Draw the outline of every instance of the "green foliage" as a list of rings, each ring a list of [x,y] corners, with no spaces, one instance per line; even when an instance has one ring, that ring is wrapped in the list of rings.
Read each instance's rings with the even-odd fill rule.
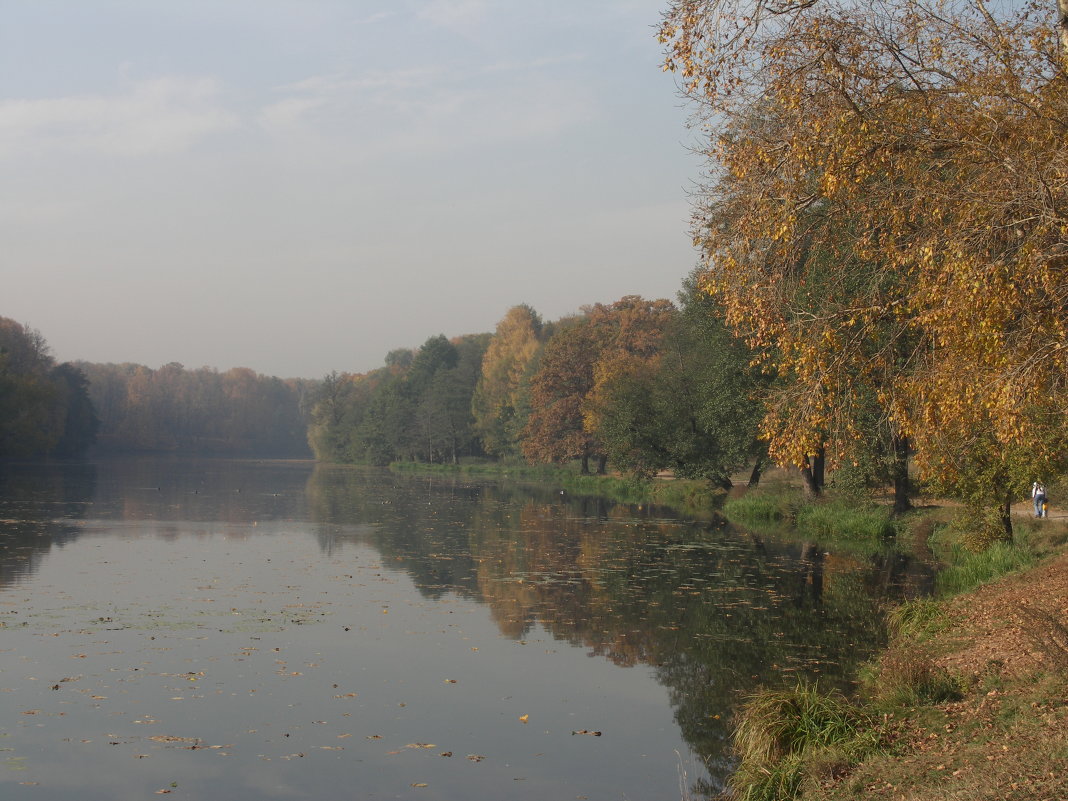
[[[692,276],[680,296],[683,311],[668,318],[655,359],[631,360],[628,369],[618,369],[604,379],[600,388],[596,432],[614,464],[623,470],[645,477],[665,469],[682,478],[710,480],[718,486],[730,487],[729,476],[766,453],[757,439],[757,425],[762,413],[760,398],[768,379],[750,366],[751,352],[727,330],[720,308],[708,294],[698,289]]]
[[[475,433],[470,403],[490,338],[489,334],[464,336],[451,341],[440,335],[429,338],[413,356],[409,351],[390,351],[386,366],[363,375],[335,374],[325,377],[312,404],[309,440],[317,459],[337,463],[358,463],[384,466],[399,460],[432,462],[457,461],[463,456],[482,455]]]
[[[95,442],[100,423],[90,397],[88,380],[85,374],[75,366],[68,363],[57,366],[53,371],[52,376],[57,388],[57,416],[61,415],[63,420],[62,432],[53,449],[53,454],[60,457],[76,457],[82,455]]]

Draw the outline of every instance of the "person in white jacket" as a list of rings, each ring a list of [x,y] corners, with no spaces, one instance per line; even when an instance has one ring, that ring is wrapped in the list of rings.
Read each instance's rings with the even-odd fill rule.
[[[1032,489],[1032,495],[1035,517],[1047,517],[1048,511],[1046,502],[1047,498],[1045,485],[1038,481],[1034,481]]]

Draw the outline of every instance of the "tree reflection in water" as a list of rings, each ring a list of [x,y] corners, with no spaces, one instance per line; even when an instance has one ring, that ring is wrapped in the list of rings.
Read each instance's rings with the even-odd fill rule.
[[[428,598],[455,593],[484,603],[503,634],[519,640],[537,623],[557,639],[624,667],[648,665],[668,691],[684,738],[705,761],[713,778],[721,781],[731,770],[728,742],[730,717],[739,697],[762,685],[791,683],[802,677],[847,690],[859,664],[882,643],[881,609],[887,600],[925,593],[930,585],[930,569],[906,556],[891,552],[869,560],[826,552],[819,542],[791,543],[757,536],[721,521],[700,523],[684,520],[671,511],[574,496],[551,489],[477,483],[458,479],[415,479],[359,470],[319,467],[307,485],[312,516],[320,525],[321,546],[329,549],[340,539],[353,537],[380,550],[384,564],[406,572]]]

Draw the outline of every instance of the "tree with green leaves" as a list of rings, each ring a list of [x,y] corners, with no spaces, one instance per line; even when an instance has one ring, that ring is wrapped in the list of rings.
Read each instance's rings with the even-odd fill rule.
[[[617,372],[601,386],[597,433],[613,462],[623,470],[645,477],[665,469],[681,477],[707,479],[722,487],[730,487],[732,473],[749,466],[751,482],[758,480],[767,452],[757,437],[767,379],[750,366],[751,352],[727,331],[717,304],[691,280],[682,296],[682,312],[669,316],[655,358],[632,361],[630,369]]]

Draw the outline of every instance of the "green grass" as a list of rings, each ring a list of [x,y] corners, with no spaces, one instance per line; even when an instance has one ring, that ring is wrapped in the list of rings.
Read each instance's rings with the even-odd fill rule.
[[[887,507],[832,501],[807,505],[800,508],[796,520],[796,527],[799,532],[806,532],[823,541],[842,541],[863,542],[881,545],[893,539],[898,532]]]
[[[949,597],[970,591],[983,584],[988,583],[1004,575],[1031,567],[1038,560],[1035,552],[1025,543],[1012,543],[1000,541],[992,544],[983,551],[976,553],[960,545],[951,546],[947,565],[937,576],[937,591],[940,596]]]
[[[796,500],[781,493],[772,494],[751,492],[740,497],[727,499],[723,507],[724,514],[731,520],[741,524],[758,524],[776,523],[789,520],[795,513]]]
[[[887,613],[887,623],[891,637],[907,639],[919,642],[925,641],[947,629],[950,624],[942,604],[930,598],[918,598],[898,605]]]
[[[759,691],[747,699],[740,712],[733,742],[741,762],[730,783],[734,797],[743,801],[783,801],[796,797],[806,777],[835,770],[837,765],[857,759],[877,747],[881,739],[873,719],[838,693],[822,693],[815,684],[799,683],[795,688]]]
[[[857,501],[851,497],[825,498],[814,501],[806,500],[797,488],[776,488],[769,491],[754,491],[740,497],[727,499],[722,511],[731,521],[760,533],[784,536],[794,540],[814,541],[828,545],[833,544],[850,551],[867,555],[883,551],[896,542],[900,530],[905,524],[891,518],[889,507]]]
[[[458,475],[554,486],[575,495],[602,497],[622,503],[660,505],[672,508],[701,519],[716,513],[722,503],[723,492],[711,486],[708,482],[691,480],[646,480],[629,476],[586,474],[579,472],[578,463],[563,465],[533,465],[517,461],[477,461],[465,460],[458,464],[432,464],[417,462],[397,462],[390,465],[391,470],[405,473]]]

